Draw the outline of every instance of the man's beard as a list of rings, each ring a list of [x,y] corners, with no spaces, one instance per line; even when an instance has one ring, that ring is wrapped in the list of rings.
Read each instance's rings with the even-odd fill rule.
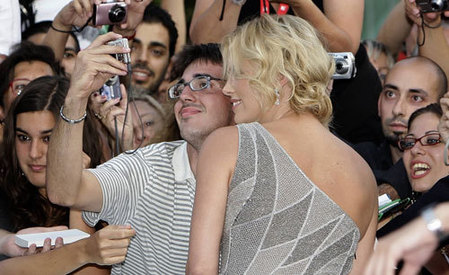
[[[399,122],[404,125],[408,125],[408,121],[406,121],[402,118],[397,117],[393,117],[393,118],[388,119],[384,122],[383,126],[383,130],[384,136],[387,142],[391,145],[395,147],[398,147],[398,143],[399,139],[407,133],[407,129],[405,132],[396,132],[392,131],[389,129],[389,125],[394,122]]]
[[[133,80],[137,83],[131,85],[133,90],[136,94],[140,94],[155,95],[158,91],[159,86],[162,82],[164,78],[168,65],[167,65],[161,73],[159,77],[153,81],[149,83],[147,87],[143,86],[139,81]],[[132,66],[133,69],[139,69],[147,71],[149,73],[149,77],[154,77],[156,76],[155,72],[148,67],[148,66],[141,62],[139,62]]]

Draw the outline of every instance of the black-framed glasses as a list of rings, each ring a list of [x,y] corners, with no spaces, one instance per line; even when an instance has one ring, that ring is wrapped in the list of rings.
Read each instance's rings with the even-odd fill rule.
[[[417,142],[420,142],[422,146],[432,146],[441,143],[441,137],[440,133],[435,131],[427,134],[419,138],[415,138],[412,136],[406,136],[398,141],[398,145],[401,150],[409,150],[413,148]]]
[[[213,77],[208,75],[201,75],[194,78],[188,82],[179,82],[174,85],[168,89],[168,94],[170,99],[175,99],[180,97],[183,91],[186,86],[189,86],[192,91],[200,91],[209,88],[211,84],[211,80],[219,81],[223,81],[222,79]]]

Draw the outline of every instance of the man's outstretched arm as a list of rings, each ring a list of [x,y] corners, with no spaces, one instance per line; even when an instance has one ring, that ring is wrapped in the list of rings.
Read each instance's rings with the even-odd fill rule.
[[[53,130],[49,146],[47,164],[47,187],[48,197],[53,203],[78,209],[99,212],[102,205],[102,192],[98,181],[94,175],[83,169],[83,153],[82,149],[83,121],[76,123],[71,123],[66,120],[76,120],[82,118],[86,111],[89,95],[100,88],[106,80],[115,75],[125,75],[127,71],[126,65],[112,57],[111,54],[122,53],[128,53],[130,49],[125,49],[121,47],[104,45],[110,41],[121,37],[113,32],[98,37],[86,50],[81,51],[78,55],[69,90],[62,110],[62,114]]]

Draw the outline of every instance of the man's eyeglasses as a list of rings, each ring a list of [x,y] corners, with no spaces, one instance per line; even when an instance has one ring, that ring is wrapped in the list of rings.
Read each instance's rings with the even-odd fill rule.
[[[192,91],[200,91],[209,88],[211,84],[211,80],[220,81],[224,81],[221,79],[217,78],[207,75],[203,75],[193,78],[191,81],[187,82],[179,82],[168,89],[168,94],[170,99],[175,99],[180,97],[183,91],[186,86],[189,86]]]
[[[20,95],[25,87],[25,86],[29,84],[30,80],[25,78],[17,78],[10,82],[9,85],[11,88],[14,94],[18,96]]]
[[[411,136],[407,136],[399,140],[398,145],[401,150],[409,150],[413,148],[417,142],[420,142],[422,146],[432,146],[441,143],[441,135],[437,132],[433,132],[425,135],[419,138],[415,138]]]

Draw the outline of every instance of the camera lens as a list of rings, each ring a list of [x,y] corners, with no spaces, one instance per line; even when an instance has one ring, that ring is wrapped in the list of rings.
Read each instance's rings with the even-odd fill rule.
[[[343,59],[338,59],[335,61],[336,69],[336,73],[340,74],[344,74],[348,72],[349,67],[347,62]]]
[[[437,11],[443,10],[444,5],[443,0],[432,0],[431,3],[432,10]]]
[[[126,15],[126,10],[124,7],[117,4],[110,9],[109,14],[109,20],[113,23],[117,23],[123,21]]]

